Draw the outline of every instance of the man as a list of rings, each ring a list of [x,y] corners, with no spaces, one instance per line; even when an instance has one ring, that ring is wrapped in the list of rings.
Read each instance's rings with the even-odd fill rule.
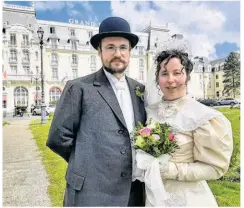
[[[64,202],[64,206],[144,206],[144,199],[143,195],[144,191],[143,183],[138,181],[132,182],[132,151],[130,137],[130,133],[139,121],[145,124],[146,118],[144,104],[140,98],[136,96],[135,89],[139,86],[141,91],[144,91],[144,86],[137,82],[125,76],[124,73],[129,63],[131,49],[138,43],[138,37],[130,32],[130,27],[127,21],[118,17],[111,17],[104,20],[99,27],[99,33],[93,36],[90,41],[93,47],[98,50],[103,66],[99,71],[90,75],[70,81],[67,83],[57,106],[49,134],[47,146],[62,157],[69,163],[66,175],[67,184]]]

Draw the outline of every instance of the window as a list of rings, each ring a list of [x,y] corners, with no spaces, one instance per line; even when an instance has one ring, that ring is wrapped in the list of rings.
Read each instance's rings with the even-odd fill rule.
[[[219,82],[216,82],[216,87],[219,87]]]
[[[211,88],[211,79],[208,84],[208,88]]]
[[[49,39],[51,40],[51,47],[54,49],[58,48],[57,47],[57,40],[58,39],[54,38]]]
[[[216,79],[220,78],[218,77],[220,76],[216,75]]]
[[[57,87],[53,87],[50,89],[49,96],[50,103],[56,101],[60,98],[61,94],[61,90]]]
[[[51,64],[58,64],[58,54],[54,53],[52,53],[51,56]]]
[[[58,69],[56,68],[52,68],[52,79],[58,80]]]
[[[30,73],[30,66],[23,66],[24,71],[25,75],[29,75]]]
[[[17,66],[15,65],[10,65],[11,73],[12,75],[16,75],[17,73]]]
[[[14,102],[15,106],[28,106],[28,90],[26,88],[22,87],[17,87],[16,89],[15,87],[14,94]]]
[[[143,55],[143,46],[139,46],[139,55]]]
[[[73,80],[74,79],[76,79],[78,75],[77,74],[77,68],[73,68],[72,71]]]
[[[51,34],[55,34],[55,27],[50,27],[50,32]]]
[[[75,30],[74,29],[70,29],[70,34],[71,36],[75,36]]]
[[[219,91],[217,91],[216,94],[217,97],[219,97]]]
[[[90,39],[93,35],[93,32],[92,31],[88,31],[88,35]]]
[[[23,62],[29,62],[30,61],[29,52],[30,51],[24,50],[23,53]]]
[[[13,46],[17,45],[16,42],[16,34],[10,34],[10,45],[14,45]]]
[[[29,43],[29,36],[25,34],[23,34],[23,43],[22,41],[23,45],[27,45],[28,47]]]
[[[139,80],[144,80],[144,71],[139,71]]]
[[[73,50],[77,50],[77,41],[71,41],[71,49]]]
[[[17,51],[15,50],[10,50],[10,61],[17,61]]]
[[[36,75],[40,74],[39,73],[39,68],[40,67],[36,66]]]
[[[77,55],[76,54],[72,54],[72,63],[73,65],[77,65],[78,63],[77,59]]]
[[[200,64],[198,67],[198,72],[201,72],[202,70],[202,66]]]
[[[93,70],[91,71],[96,71],[96,56],[91,56],[90,61],[90,68]]]
[[[38,51],[35,52],[36,59],[38,59]]]
[[[139,68],[144,68],[144,60],[143,59],[139,59]]]
[[[8,101],[4,100],[2,102],[2,108],[7,108],[7,102]]]

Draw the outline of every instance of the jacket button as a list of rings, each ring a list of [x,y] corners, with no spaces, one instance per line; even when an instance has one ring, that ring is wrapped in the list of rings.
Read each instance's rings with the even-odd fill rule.
[[[121,175],[121,177],[125,177],[126,175],[126,173],[122,172]]]
[[[126,152],[126,151],[123,147],[120,152],[123,156]]]
[[[123,128],[122,130],[121,128],[118,132],[119,134],[123,134],[124,132]]]

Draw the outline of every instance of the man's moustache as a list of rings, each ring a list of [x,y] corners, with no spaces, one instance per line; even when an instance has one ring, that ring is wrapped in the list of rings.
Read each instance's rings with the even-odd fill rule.
[[[111,62],[115,61],[119,61],[123,63],[125,63],[123,60],[119,59],[112,59]]]

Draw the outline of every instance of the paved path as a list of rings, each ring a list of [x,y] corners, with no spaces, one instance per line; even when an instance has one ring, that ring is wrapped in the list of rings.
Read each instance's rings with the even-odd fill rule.
[[[50,201],[48,197],[47,190],[48,182],[47,175],[41,162],[41,159],[38,153],[38,149],[35,142],[32,138],[32,135],[29,129],[30,120],[15,120],[11,121],[7,121],[11,124],[3,127],[3,206],[26,206],[30,207],[37,206],[51,207]]]

